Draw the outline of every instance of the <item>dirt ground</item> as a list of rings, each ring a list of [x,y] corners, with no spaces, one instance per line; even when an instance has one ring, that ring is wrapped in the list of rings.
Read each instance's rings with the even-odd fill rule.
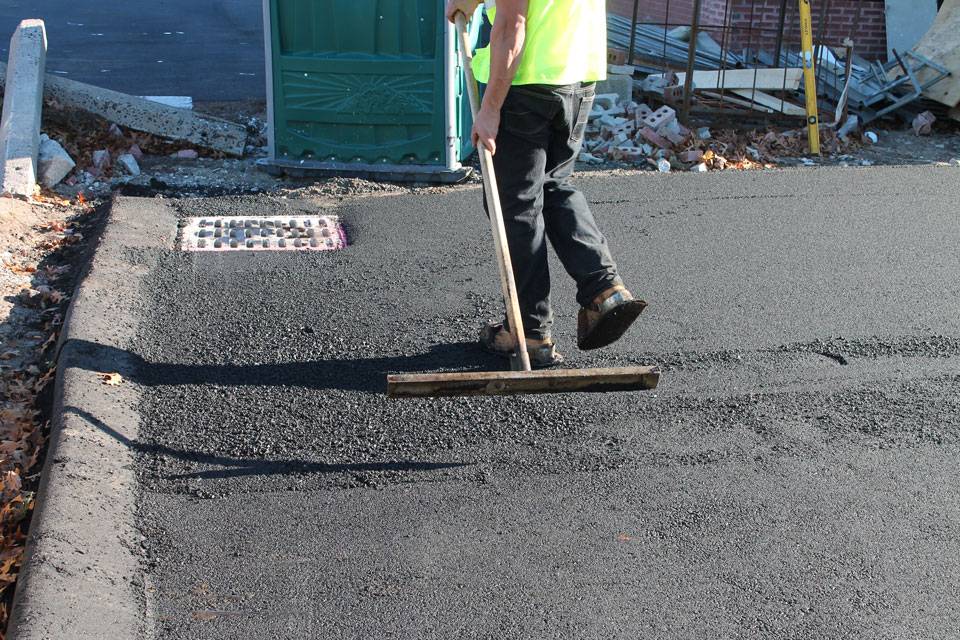
[[[21,561],[36,489],[39,483],[52,399],[52,387],[56,372],[57,345],[70,297],[86,258],[87,240],[97,218],[94,207],[82,201],[73,202],[49,196],[42,196],[32,203],[0,197],[0,488],[0,628],[4,627]]]

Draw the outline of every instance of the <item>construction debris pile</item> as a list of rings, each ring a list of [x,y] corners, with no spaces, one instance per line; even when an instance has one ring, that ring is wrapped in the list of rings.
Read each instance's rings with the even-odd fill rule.
[[[49,109],[45,114],[38,157],[38,181],[43,187],[52,188],[58,184],[89,186],[110,178],[135,177],[141,175],[141,164],[145,155],[166,156],[183,159],[195,159],[201,156],[223,157],[224,153],[164,139],[159,136],[129,129],[95,116],[78,117],[75,113],[67,115]]]
[[[611,161],[651,167],[665,173],[677,170],[704,172],[709,170],[771,168],[785,156],[796,157],[806,154],[806,133],[800,129],[779,131],[772,127],[759,130],[740,131],[729,129],[713,132],[707,127],[689,129],[679,122],[675,108],[664,105],[655,110],[647,105],[631,101],[622,105],[619,94],[601,94],[596,97],[585,133],[583,148],[578,160],[594,165]],[[858,148],[858,143],[851,138],[843,138],[827,129],[821,142],[828,153],[849,152]]]
[[[676,110],[683,104],[691,105],[691,115],[762,114],[781,120],[797,118],[797,128],[808,117],[803,79],[804,58],[802,52],[782,50],[778,53],[746,48],[736,52],[716,41],[708,32],[685,26],[671,29],[645,24],[633,24],[621,16],[608,16],[608,41],[611,65],[605,91],[617,91],[619,105],[605,95],[592,116],[583,160],[591,163],[612,160],[655,163],[660,170],[682,166],[701,171],[700,162],[693,161],[704,140],[686,130],[677,120]],[[876,144],[878,135],[864,127],[882,118],[909,124],[917,135],[929,135],[938,116],[960,120],[960,0],[945,0],[928,32],[911,51],[893,51],[888,63],[870,62],[855,54],[855,42],[848,38],[841,47],[815,46],[811,51],[815,63],[820,132],[827,154],[849,150],[850,143]],[[773,147],[794,149],[797,137],[787,130]],[[747,161],[764,163],[763,153],[748,153]]]

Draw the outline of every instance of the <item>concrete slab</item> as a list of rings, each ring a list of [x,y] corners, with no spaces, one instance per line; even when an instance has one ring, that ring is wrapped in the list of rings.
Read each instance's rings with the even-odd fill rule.
[[[43,85],[45,99],[55,103],[66,109],[75,109],[94,114],[114,123],[136,130],[154,134],[168,139],[188,142],[194,145],[219,151],[230,155],[239,156],[243,154],[246,141],[246,129],[241,125],[221,119],[196,113],[190,110],[168,106],[157,102],[48,74]],[[6,76],[7,66],[0,62],[0,81]]]
[[[37,181],[37,161],[42,105],[47,41],[43,20],[23,20],[12,36],[9,56],[10,72],[6,78],[2,116],[0,120],[0,194],[27,197],[33,195]]]
[[[633,84],[633,77],[629,75],[608,74],[607,78],[596,83],[596,94],[617,94],[622,105],[632,100]]]

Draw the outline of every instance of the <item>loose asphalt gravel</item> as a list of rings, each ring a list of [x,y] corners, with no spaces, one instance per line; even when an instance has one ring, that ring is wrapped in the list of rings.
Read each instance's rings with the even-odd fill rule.
[[[141,387],[139,522],[144,534],[152,619],[160,638],[926,638],[956,636],[960,623],[960,505],[957,457],[960,420],[960,170],[924,167],[678,175],[586,176],[580,179],[629,285],[651,303],[634,330],[614,349],[577,353],[573,287],[554,261],[556,336],[572,367],[661,364],[661,389],[648,393],[390,401],[384,395],[387,372],[497,368],[472,342],[479,324],[498,315],[498,284],[478,188],[361,198],[328,207],[268,196],[167,201],[181,216],[338,214],[346,221],[352,246],[336,253],[165,254],[146,284],[134,382]]]

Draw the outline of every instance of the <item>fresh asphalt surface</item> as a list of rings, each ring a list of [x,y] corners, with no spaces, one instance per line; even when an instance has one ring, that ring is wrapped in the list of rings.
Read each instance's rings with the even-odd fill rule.
[[[922,167],[678,175],[585,176],[580,178],[630,286],[652,305],[618,347],[587,354],[576,352],[573,287],[555,262],[556,337],[574,367],[659,363],[666,369],[657,393],[390,401],[383,394],[387,372],[498,367],[470,343],[480,323],[498,315],[497,279],[478,189],[363,198],[326,211],[344,216],[353,245],[339,253],[166,254],[146,285],[134,383],[142,386],[139,520],[146,540],[151,618],[162,638],[941,638],[957,634],[960,584],[960,471],[957,463],[960,416],[960,173],[950,168]],[[320,211],[305,201],[259,197],[171,201],[181,215],[303,215]]]
[[[10,36],[20,21],[27,18],[41,18],[45,21],[49,44],[47,71],[72,79],[135,95],[188,95],[199,101],[245,100],[265,97],[264,48],[262,30],[261,2],[257,0],[113,0],[108,2],[89,0],[3,0],[0,4],[0,59],[7,60]]]

